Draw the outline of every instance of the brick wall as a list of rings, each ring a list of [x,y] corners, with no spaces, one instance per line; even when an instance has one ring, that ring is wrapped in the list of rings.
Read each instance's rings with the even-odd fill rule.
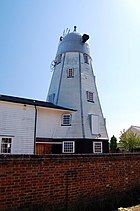
[[[112,196],[116,193],[130,192],[136,188],[140,187],[140,153],[136,153],[132,154],[109,154],[95,155],[91,154],[81,155],[43,155],[45,156],[37,155],[0,155],[0,210],[23,210],[29,208],[30,211],[38,207],[38,210],[63,210],[85,210],[81,207],[89,207],[95,200],[104,198],[108,196]]]

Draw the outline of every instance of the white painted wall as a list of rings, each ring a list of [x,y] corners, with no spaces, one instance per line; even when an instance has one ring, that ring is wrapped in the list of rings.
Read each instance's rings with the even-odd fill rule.
[[[34,107],[29,105],[26,105],[15,103],[0,101],[0,136],[8,136],[13,138],[12,143],[11,153],[14,154],[33,154],[34,150],[34,128],[35,112]]]
[[[37,107],[37,130],[36,137],[47,138],[66,138],[67,133],[68,135],[68,130],[72,127],[70,126],[61,126],[63,113],[64,114],[69,114],[70,112],[68,111],[52,109],[40,107]]]
[[[61,124],[60,123],[60,122],[62,111],[61,112],[56,110],[46,108],[38,107],[37,110],[37,126],[36,137],[48,138],[52,138],[54,135],[57,125]]]
[[[14,103],[2,101],[0,101],[0,137],[11,137],[12,139],[12,144],[11,153],[14,154],[33,154],[34,152],[34,137],[35,115],[35,107],[31,105],[25,105],[18,103]],[[36,137],[45,138],[65,138],[68,133],[68,130],[71,128],[68,126],[61,126],[62,115],[65,114],[71,113],[70,111],[60,110],[50,108],[40,107],[37,106],[37,114],[36,133]]]

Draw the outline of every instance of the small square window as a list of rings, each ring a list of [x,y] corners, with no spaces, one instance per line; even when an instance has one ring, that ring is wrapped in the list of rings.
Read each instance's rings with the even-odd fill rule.
[[[75,151],[75,142],[73,141],[66,141],[64,142],[63,143],[63,150],[62,148],[63,153],[74,153]]]
[[[62,117],[62,126],[70,126],[71,124],[71,114],[64,114]]]
[[[102,153],[102,142],[93,142],[93,152],[96,153]]]
[[[69,68],[67,71],[67,78],[73,78],[74,76],[74,69],[73,68]]]
[[[83,54],[84,60],[85,63],[89,64],[89,56],[87,54]]]
[[[1,141],[1,153],[11,153],[11,150],[12,138],[2,138]]]
[[[92,102],[94,102],[93,97],[93,92],[88,91],[86,92],[87,96],[87,101]]]

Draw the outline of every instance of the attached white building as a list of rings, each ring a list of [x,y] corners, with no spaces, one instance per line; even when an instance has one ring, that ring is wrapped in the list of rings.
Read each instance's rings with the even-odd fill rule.
[[[29,154],[40,153],[40,151],[45,153],[44,148],[48,153],[48,148],[51,154],[51,150],[50,146],[53,144],[51,140],[57,137],[58,133],[60,138],[64,134],[66,134],[66,129],[64,126],[62,131],[61,126],[63,119],[63,115],[68,114],[66,115],[71,115],[74,111],[74,110],[58,106],[42,101],[35,100],[16,97],[8,96],[4,95],[0,95],[0,153],[24,154]],[[41,143],[45,144],[45,147],[43,144],[43,150]],[[62,139],[61,144],[62,146]]]

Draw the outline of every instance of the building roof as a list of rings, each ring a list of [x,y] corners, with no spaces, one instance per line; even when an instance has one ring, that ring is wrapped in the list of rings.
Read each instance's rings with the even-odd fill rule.
[[[86,35],[87,34],[82,35],[79,33],[75,31],[74,32],[68,33],[63,37],[60,38],[60,42],[58,48],[56,56],[63,53],[70,52],[79,52],[87,54],[90,56],[90,51],[88,43],[85,41],[83,41],[84,38],[82,37],[88,37],[90,36]]]
[[[131,125],[129,129],[128,127],[128,130],[125,132],[132,131],[138,136],[140,136],[140,126],[135,126]]]
[[[0,95],[0,101],[12,102],[14,103],[25,104],[37,106],[49,108],[64,110],[76,111],[76,110],[69,108],[64,107],[55,105],[52,103],[48,103],[50,102],[43,101],[32,99],[23,98],[19,97],[11,96],[4,95]]]
[[[138,126],[131,126],[134,128],[140,132],[140,127]]]

